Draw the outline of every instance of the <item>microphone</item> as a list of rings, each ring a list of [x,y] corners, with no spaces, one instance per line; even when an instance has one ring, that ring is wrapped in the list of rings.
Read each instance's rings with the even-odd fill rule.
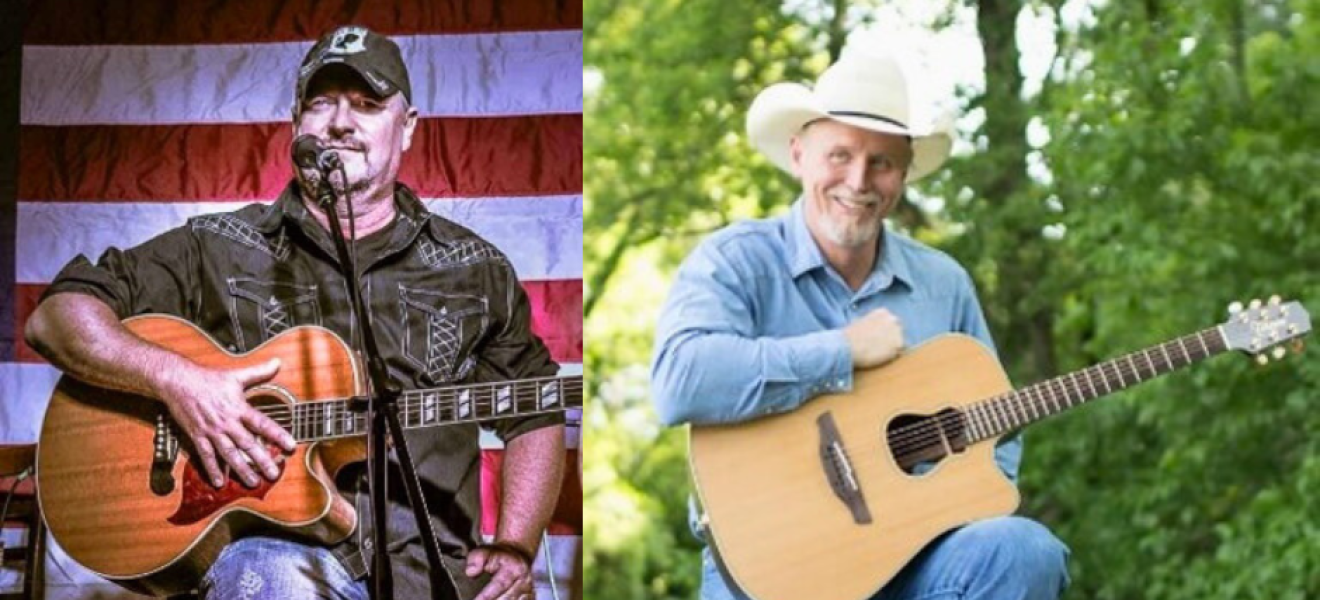
[[[302,134],[295,139],[292,146],[293,161],[298,167],[306,169],[316,169],[324,173],[342,166],[338,153],[331,149],[324,148],[319,139],[310,134]]]

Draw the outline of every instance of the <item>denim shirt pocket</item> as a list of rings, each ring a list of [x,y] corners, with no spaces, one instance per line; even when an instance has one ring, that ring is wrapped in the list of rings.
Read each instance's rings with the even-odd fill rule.
[[[318,286],[314,284],[303,285],[286,282],[267,281],[250,278],[229,278],[227,282],[230,295],[229,310],[237,344],[242,350],[247,351],[292,327],[304,325],[322,325],[322,314],[318,300]]]
[[[400,284],[399,289],[403,325],[403,354],[437,384],[462,380],[471,372],[476,363],[473,350],[490,325],[487,300],[483,297],[412,288]]]

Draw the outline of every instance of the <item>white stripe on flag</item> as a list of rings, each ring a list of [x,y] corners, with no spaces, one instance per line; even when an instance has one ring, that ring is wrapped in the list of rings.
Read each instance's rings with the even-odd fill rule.
[[[548,535],[538,553],[534,569],[534,583],[537,599],[550,600],[557,598],[572,598],[570,582],[577,577],[578,555],[582,540],[580,536]],[[551,591],[551,577],[552,573],[554,578],[556,592]],[[546,570],[547,565],[552,568]]]
[[[289,121],[298,65],[313,42],[208,45],[152,46],[24,46],[21,82],[21,123],[36,125],[276,122]],[[399,36],[393,38],[399,43],[410,72],[413,102],[424,116],[487,116],[582,113],[582,34],[580,30],[507,33]]]
[[[70,259],[81,253],[94,262],[109,245],[126,248],[143,242],[200,214],[234,211],[243,205],[232,202],[81,203],[77,202],[19,202],[17,214],[17,254],[16,275],[18,283],[48,283]],[[583,275],[582,197],[577,195],[509,198],[424,199],[429,209],[473,230],[509,256],[520,278],[525,280],[578,279]]]
[[[0,423],[5,423],[0,429],[0,441],[7,443],[31,443],[37,440],[43,415],[60,374],[53,366],[43,364],[0,363],[0,407]]]

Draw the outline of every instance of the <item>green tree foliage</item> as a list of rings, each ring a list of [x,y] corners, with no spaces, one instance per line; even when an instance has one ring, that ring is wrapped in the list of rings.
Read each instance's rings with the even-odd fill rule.
[[[1320,194],[1310,180],[1319,169],[1320,0],[1210,0],[1195,3],[1117,0],[1092,4],[1093,19],[1061,18],[1088,2],[985,0],[970,3],[986,58],[985,87],[960,93],[963,112],[984,112],[984,122],[962,136],[974,147],[913,192],[943,203],[903,206],[896,224],[957,257],[974,275],[1005,366],[1016,383],[1025,384],[1223,321],[1226,302],[1276,294],[1301,300],[1320,315]],[[676,264],[701,237],[732,220],[780,211],[797,193],[795,184],[754,153],[743,138],[744,111],[757,91],[773,81],[812,79],[838,53],[845,32],[865,25],[870,2],[726,0],[586,1],[586,195],[587,365],[592,381],[586,446],[586,595],[590,598],[694,598],[699,575],[698,545],[686,531],[686,433],[657,427],[646,388],[652,324]],[[1308,598],[1320,596],[1320,417],[1315,409],[1320,365],[1310,353],[1261,368],[1241,357],[1222,357],[1042,423],[1028,431],[1023,477],[1024,512],[1046,523],[1072,548],[1074,598]],[[1054,19],[1058,53],[1039,91],[1025,91],[1017,42],[1023,10]],[[962,4],[954,1],[943,26]]]
[[[593,381],[585,418],[591,432],[585,445],[586,595],[592,598],[693,598],[699,581],[699,546],[687,529],[685,508],[688,491],[685,433],[680,430],[659,432],[648,400],[646,377],[654,315],[665,292],[665,278],[696,240],[737,218],[762,215],[792,198],[797,191],[766,161],[750,150],[741,132],[745,108],[757,92],[770,83],[788,79],[805,80],[829,63],[828,56],[801,51],[808,45],[819,44],[817,30],[780,10],[779,3],[750,0],[685,0],[591,1],[586,2],[584,65],[586,104],[584,162],[590,176],[585,178],[585,309],[590,340],[584,361]]]
[[[1060,364],[1068,369],[1223,320],[1225,302],[1279,293],[1320,309],[1320,279],[1317,275],[1320,194],[1310,180],[1320,164],[1315,138],[1320,129],[1320,108],[1310,97],[1320,86],[1320,2],[1223,1],[1116,3],[1097,14],[1098,24],[1064,39],[1062,59],[1085,66],[1076,78],[1054,86],[1041,116],[1054,138],[1042,151],[1055,179],[1049,190],[1063,210],[1056,218],[1068,228],[1059,254],[1075,257],[1054,333]],[[1074,548],[1073,570],[1080,598],[1309,598],[1320,594],[1320,502],[1316,498],[1320,447],[1314,434],[1320,426],[1314,404],[1320,369],[1313,357],[1303,355],[1263,369],[1245,360],[1219,359],[1209,366],[1145,386],[1031,431],[1024,486],[1030,509],[1043,515]]]

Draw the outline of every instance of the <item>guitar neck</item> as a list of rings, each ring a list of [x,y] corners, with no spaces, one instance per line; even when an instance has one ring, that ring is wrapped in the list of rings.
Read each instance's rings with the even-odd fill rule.
[[[400,424],[406,429],[412,429],[548,413],[582,406],[582,375],[539,378],[410,391],[402,393],[398,399]],[[368,413],[350,408],[350,399],[300,403],[292,405],[292,433],[299,442],[311,442],[366,434],[369,428]]]
[[[969,405],[964,410],[967,425],[966,434],[969,443],[994,437],[1080,405],[1092,399],[1107,395],[1224,352],[1228,348],[1220,327],[1214,327],[1135,352],[1077,371]]]

